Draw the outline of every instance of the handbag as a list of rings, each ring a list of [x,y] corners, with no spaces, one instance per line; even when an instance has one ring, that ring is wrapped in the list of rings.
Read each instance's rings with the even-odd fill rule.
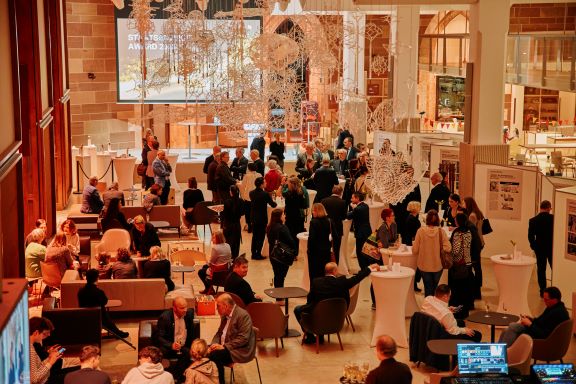
[[[271,259],[288,266],[292,265],[297,255],[295,250],[290,247],[286,244],[279,240],[276,240],[270,256]]]
[[[378,244],[377,235],[377,231],[374,231],[368,238],[364,243],[362,247],[362,253],[376,260],[381,260],[382,257],[379,251]]]
[[[144,176],[146,174],[147,166],[145,164],[141,163],[137,165],[137,172],[138,176]]]
[[[493,230],[490,223],[488,218],[484,218],[482,222],[482,228],[481,226],[482,235],[486,235],[489,234],[493,232]]]
[[[443,229],[439,229],[438,233],[439,233],[440,254],[440,257],[443,269],[449,269],[451,268],[453,263],[452,256],[451,252],[447,252],[443,250],[442,237],[441,232],[439,232]]]

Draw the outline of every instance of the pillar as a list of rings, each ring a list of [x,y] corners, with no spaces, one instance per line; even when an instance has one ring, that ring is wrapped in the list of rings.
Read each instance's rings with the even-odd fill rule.
[[[366,18],[364,13],[343,11],[344,34],[343,63],[343,80],[344,98],[346,99],[355,94],[365,95],[365,85],[364,60],[365,42],[365,30]]]

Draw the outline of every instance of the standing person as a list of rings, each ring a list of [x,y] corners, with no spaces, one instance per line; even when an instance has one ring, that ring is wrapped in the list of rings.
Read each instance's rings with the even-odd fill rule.
[[[163,354],[159,348],[152,346],[147,346],[138,352],[138,360],[139,366],[130,369],[121,384],[174,384],[175,382],[172,374],[164,370],[162,363]]]
[[[94,345],[83,346],[79,359],[80,361],[80,369],[69,373],[65,377],[64,384],[83,384],[87,383],[92,384],[110,384],[111,382],[109,375],[99,369],[100,363],[100,348]]]
[[[356,252],[360,268],[364,268],[368,266],[372,263],[372,259],[368,256],[362,253],[362,248],[365,242],[372,233],[369,217],[369,207],[364,201],[365,196],[361,193],[355,192],[352,196],[352,202],[351,204],[353,208],[347,215],[347,219],[351,219],[353,223],[356,242]]]
[[[221,223],[224,236],[230,246],[233,259],[238,257],[241,243],[241,232],[242,230],[240,220],[244,212],[244,202],[239,195],[239,188],[235,185],[231,185],[229,192],[230,198],[224,200],[224,208],[221,215],[222,221]]]
[[[306,211],[309,207],[309,200],[306,188],[302,185],[300,180],[296,176],[292,176],[289,178],[284,178],[283,181],[282,192],[285,202],[285,224],[289,230],[295,245],[296,254],[298,254],[299,248],[299,239],[297,238],[297,234],[306,231],[304,225],[307,214]]]
[[[221,202],[229,198],[230,194],[230,187],[236,184],[237,180],[232,177],[232,174],[228,165],[229,158],[229,154],[226,150],[220,154],[220,162],[216,169],[215,178],[216,187],[218,191],[218,195]]]
[[[141,164],[145,166],[147,170],[148,166],[148,160],[147,156],[148,152],[152,149],[151,147],[151,143],[154,137],[152,134],[150,134],[146,133],[145,137],[142,140],[142,141]],[[146,187],[147,183],[147,179],[146,172],[142,175],[142,188],[143,190],[147,189]]]
[[[272,251],[277,240],[283,243],[292,249],[296,249],[294,240],[287,226],[283,224],[284,215],[285,211],[281,209],[277,208],[272,211],[271,215],[270,222],[267,228],[267,234],[269,246],[269,255],[272,255]],[[270,257],[270,260],[274,275],[273,283],[275,288],[284,287],[284,283],[289,267],[288,265],[281,263]]]
[[[96,187],[98,184],[98,178],[95,176],[91,176],[88,183],[84,188],[82,196],[82,205],[80,209],[81,213],[90,213],[99,214],[102,210],[104,204],[101,199],[98,191]]]
[[[285,155],[284,154],[285,150],[285,146],[283,142],[281,141],[281,137],[280,133],[275,133],[274,135],[275,141],[271,142],[269,147],[271,155],[272,155],[276,156],[278,160],[278,164],[283,171]]]
[[[425,206],[425,213],[432,209],[437,210],[441,201],[441,209],[445,211],[448,209],[448,199],[450,195],[450,191],[447,186],[443,182],[443,176],[439,172],[435,172],[430,178],[430,182],[432,183],[433,187],[427,200]]]
[[[314,199],[314,203],[319,203],[325,198],[331,195],[332,189],[335,186],[339,184],[338,178],[334,169],[330,165],[330,159],[325,157],[322,161],[322,166],[316,170],[313,176],[316,187],[317,193]]]
[[[208,174],[208,168],[210,164],[214,161],[216,154],[220,153],[221,151],[221,147],[217,145],[215,146],[214,146],[212,150],[212,154],[206,158],[203,167],[203,172],[204,174]]]
[[[250,150],[258,150],[260,160],[265,158],[265,148],[266,142],[264,136],[266,132],[267,131],[261,131],[253,140],[250,146]]]
[[[450,241],[452,248],[452,258],[453,264],[449,271],[448,277],[449,279],[449,284],[452,294],[449,305],[456,307],[462,305],[462,310],[457,313],[457,317],[464,319],[468,316],[469,311],[473,306],[474,299],[472,290],[473,284],[473,280],[471,254],[473,236],[471,231],[467,225],[467,216],[463,213],[457,213],[455,222],[457,226],[452,233]]]
[[[141,215],[139,215],[134,218],[133,225],[131,232],[132,243],[131,244],[131,250],[137,254],[137,257],[150,256],[150,248],[155,245],[160,246],[161,244],[157,233],[152,224],[146,223]]]
[[[540,212],[534,217],[529,220],[528,237],[531,249],[535,252],[537,261],[537,272],[538,282],[541,298],[546,287],[546,262],[552,267],[553,235],[554,225],[553,215],[551,214],[552,206],[548,200],[545,200],[540,203]]]
[[[170,180],[170,175],[172,171],[172,168],[167,158],[164,150],[159,150],[157,156],[152,165],[153,167],[155,178],[155,183],[162,187],[162,193],[160,197],[162,204],[166,205],[168,201],[168,196],[170,192],[171,183]]]
[[[366,379],[365,384],[412,384],[412,376],[410,368],[406,364],[396,361],[394,358],[397,352],[397,347],[393,338],[387,335],[378,336],[376,343],[376,352],[377,356],[380,361],[380,365],[376,368],[370,371]]]
[[[312,218],[310,222],[307,253],[308,257],[308,268],[311,282],[317,277],[323,277],[325,265],[331,261],[331,252],[332,244],[331,240],[332,224],[323,205],[319,203],[314,203],[312,209]]]
[[[434,294],[442,275],[443,269],[441,258],[441,251],[450,252],[452,248],[449,240],[446,234],[439,226],[440,220],[436,210],[432,209],[426,215],[425,226],[418,229],[412,245],[412,252],[417,258],[417,267],[421,272],[424,285],[424,296],[430,296]]]
[[[268,160],[268,166],[269,170],[266,174],[264,178],[266,182],[265,185],[265,191],[272,194],[280,187],[282,179],[282,173],[279,171],[277,163],[275,160]]]
[[[413,190],[406,195],[402,201],[398,203],[390,206],[395,213],[398,233],[403,235],[404,231],[404,226],[409,215],[407,207],[409,203],[413,201],[417,202],[421,202],[421,196],[420,187],[418,183],[417,183]],[[406,166],[406,170],[405,174],[409,175],[410,179],[413,179],[414,169],[410,166]]]
[[[159,142],[154,139],[150,141],[151,149],[147,154],[147,164],[148,164],[146,172],[146,185],[145,190],[149,189],[154,183],[155,173],[154,175],[153,164],[154,160],[157,158],[157,154],[159,149]]]
[[[346,150],[342,148],[337,150],[337,157],[333,162],[333,166],[338,176],[346,177],[348,166],[348,160],[347,162],[346,157],[347,152]]]
[[[351,141],[353,141],[353,135],[351,134],[347,125],[344,125],[343,129],[340,131],[338,135],[338,139],[336,147],[337,149],[341,149],[344,148],[344,140],[349,137],[351,138]]]
[[[221,160],[221,152],[214,154],[213,161],[209,164],[207,172],[207,189],[212,192],[212,201],[217,202],[220,200],[218,194],[216,179],[216,172]]]
[[[371,190],[367,182],[367,178],[369,171],[367,167],[365,166],[360,166],[359,169],[359,174],[356,179],[354,183],[354,191],[357,192],[361,193],[366,196],[371,194]]]
[[[409,213],[405,221],[402,234],[402,240],[404,244],[408,246],[412,246],[417,232],[421,225],[419,215],[421,207],[421,203],[417,201],[410,201],[407,206],[407,210]],[[414,280],[414,292],[421,292],[421,289],[417,285],[422,278],[420,270],[416,268]]]
[[[453,193],[448,197],[448,202],[449,208],[444,211],[444,215],[443,219],[448,227],[455,227],[457,226],[455,218],[458,213],[462,211],[460,204],[461,200],[459,195]]]
[[[255,180],[258,178],[263,177],[263,175],[256,172],[256,164],[252,162],[248,163],[247,172],[244,177],[240,186],[240,195],[244,202],[244,210],[246,225],[246,230],[250,233],[252,232],[251,211],[251,202],[249,193],[255,188]]]
[[[317,165],[320,166],[321,160],[322,162],[323,143],[322,139],[318,138],[317,137],[314,141],[314,155],[313,155]]]
[[[477,247],[473,247],[473,251],[471,256],[472,260],[472,267],[474,275],[474,299],[481,299],[481,288],[483,284],[483,278],[481,264],[481,252],[485,244],[482,229],[484,217],[475,200],[471,197],[465,197],[462,201],[462,206],[470,224],[475,228],[478,235],[478,243]]]
[[[119,329],[110,317],[109,313],[105,307],[108,302],[108,299],[104,291],[97,287],[99,272],[95,269],[89,269],[86,273],[86,283],[84,287],[80,288],[77,294],[79,308],[101,307],[102,326],[107,330],[122,338],[127,338],[130,334]]]
[[[250,151],[250,157],[253,163],[255,164],[256,168],[256,172],[262,175],[266,174],[265,173],[265,166],[264,162],[260,156],[258,150],[254,149]]]
[[[30,371],[30,384],[43,384],[47,383],[51,375],[51,368],[55,365],[62,359],[62,353],[59,352],[60,346],[56,344],[48,349],[48,356],[42,360],[33,344],[42,344],[43,340],[50,336],[51,331],[55,329],[52,323],[49,319],[42,317],[32,317],[29,321],[29,337]]]
[[[248,159],[244,155],[244,148],[238,147],[235,151],[236,156],[233,160],[230,169],[232,173],[233,178],[238,180],[242,180],[243,176],[245,175],[247,171]]]
[[[333,249],[337,265],[339,262],[340,251],[343,234],[343,220],[345,220],[347,216],[347,203],[341,198],[343,190],[342,186],[336,185],[332,189],[332,195],[321,200],[321,204],[325,207],[328,216],[334,226],[332,230],[333,240]]]
[[[192,222],[193,217],[192,214],[193,210],[197,203],[205,201],[204,200],[203,192],[198,188],[197,181],[196,177],[193,176],[188,179],[188,189],[183,192],[183,208],[185,211],[185,217],[188,222]]]
[[[268,193],[264,191],[265,183],[265,179],[260,177],[255,180],[255,189],[250,192],[249,194],[251,202],[251,217],[253,233],[251,248],[251,258],[254,260],[262,260],[266,258],[260,254],[264,242],[266,229],[268,222],[267,204],[274,208],[277,206]]]
[[[171,264],[169,260],[167,260],[165,255],[162,250],[159,246],[153,246],[150,250],[150,257],[143,265],[143,274],[142,274],[144,278],[164,278],[168,291],[174,291],[175,285],[171,278]]]
[[[353,159],[356,159],[358,152],[357,148],[353,146],[353,139],[352,137],[348,137],[344,139],[344,148],[347,151],[346,158],[349,161]]]

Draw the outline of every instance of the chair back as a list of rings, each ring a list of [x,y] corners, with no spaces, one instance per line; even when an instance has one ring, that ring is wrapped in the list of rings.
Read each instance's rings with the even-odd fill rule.
[[[531,358],[533,346],[533,338],[526,334],[521,334],[515,341],[507,350],[508,366],[513,369],[517,370],[521,375],[530,375],[530,368]]]
[[[131,238],[130,233],[124,229],[114,228],[108,230],[104,233],[100,242],[96,245],[96,249],[97,253],[104,252],[108,252],[112,255],[116,255],[118,248],[130,248]]]
[[[359,293],[359,284],[357,284],[354,286],[349,290],[350,294],[350,300],[346,314],[346,316],[349,316],[354,313],[357,304]]]
[[[62,277],[59,265],[55,263],[40,262],[43,283],[48,286],[52,288],[60,288]]]
[[[342,329],[345,319],[347,308],[347,302],[342,298],[333,298],[329,299],[323,300],[316,304],[310,317],[303,314],[302,320],[303,318],[302,326],[310,332],[319,335],[338,333]]]
[[[248,305],[247,310],[251,318],[254,327],[258,328],[258,336],[261,338],[280,338],[284,336],[288,319],[287,315],[284,315],[280,306],[275,303],[254,302]]]
[[[436,368],[441,371],[445,371],[449,369],[449,361],[448,356],[437,355],[430,351],[427,345],[428,340],[437,339],[444,339],[450,336],[439,321],[435,318],[423,312],[415,312],[412,317],[410,322],[409,345],[409,359],[413,362],[423,362],[427,365]]]
[[[562,152],[560,151],[555,151],[551,152],[551,162],[554,166],[556,169],[561,170],[563,169],[562,156]]]
[[[232,292],[221,292],[216,295],[216,297],[217,297],[225,293],[231,296],[232,298],[235,302],[235,304],[243,309],[247,309],[247,307],[241,297],[240,297],[236,294]]]
[[[200,202],[196,204],[192,212],[191,219],[191,224],[196,225],[204,225],[209,224],[217,220],[218,216],[216,212],[208,208],[210,206],[215,204],[214,202],[204,201],[205,202]]]
[[[182,263],[182,265],[190,266],[194,266],[196,264],[206,264],[207,260],[206,255],[202,252],[195,250],[180,250],[173,252],[170,256],[170,262],[176,262],[178,261]]]
[[[230,267],[228,263],[223,263],[221,264],[210,264],[210,269],[212,273],[211,278],[211,282],[213,286],[217,286],[224,287],[227,278],[230,272]]]
[[[572,336],[573,319],[568,319],[559,324],[546,339],[534,339],[532,357],[534,360],[549,361],[555,361],[563,359],[568,350]]]

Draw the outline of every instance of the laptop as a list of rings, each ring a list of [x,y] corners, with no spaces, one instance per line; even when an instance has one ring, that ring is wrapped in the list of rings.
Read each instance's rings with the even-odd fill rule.
[[[499,343],[473,343],[471,344],[457,344],[457,359],[459,374],[460,376],[451,380],[453,384],[484,383],[514,383],[508,376],[507,351],[507,344]]]
[[[549,383],[560,384],[569,384],[576,383],[576,372],[572,363],[568,364],[534,364],[532,367],[532,374],[538,379],[538,383],[545,384]]]

